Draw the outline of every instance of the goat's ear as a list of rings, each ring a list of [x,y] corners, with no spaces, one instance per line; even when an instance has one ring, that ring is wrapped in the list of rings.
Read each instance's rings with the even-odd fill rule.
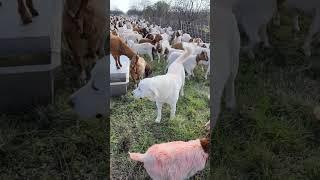
[[[200,143],[204,151],[204,152],[208,153],[209,151],[209,144],[210,146],[209,138],[202,138],[201,140],[200,138]]]

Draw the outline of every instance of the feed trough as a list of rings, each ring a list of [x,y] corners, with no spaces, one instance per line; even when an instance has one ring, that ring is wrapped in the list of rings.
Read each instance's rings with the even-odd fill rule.
[[[53,103],[54,91],[54,71],[60,64],[61,32],[63,4],[62,0],[47,1],[37,0],[33,0],[34,7],[39,12],[38,16],[33,17],[31,23],[24,25],[17,10],[18,5],[16,0],[1,0],[2,4],[0,7],[0,70],[0,80],[1,84],[0,93],[0,113],[16,112],[27,111],[37,106]]]
[[[130,61],[128,57],[126,56],[120,56],[120,61],[122,65],[121,69],[117,69],[115,64],[115,60],[111,54],[110,56],[110,90],[111,96],[119,96],[123,95],[127,93],[127,89],[129,82],[129,77]]]

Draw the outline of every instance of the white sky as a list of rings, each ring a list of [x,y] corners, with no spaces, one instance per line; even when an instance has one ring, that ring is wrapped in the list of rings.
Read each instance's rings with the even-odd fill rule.
[[[116,8],[117,8],[124,12],[125,13],[127,12],[132,4],[133,3],[138,1],[128,0],[110,0],[110,9],[113,10]],[[148,0],[153,3],[154,2],[158,1],[160,0]]]
[[[110,6],[111,10],[112,10],[116,8],[117,8],[124,12],[128,12],[127,11],[129,8],[130,4],[130,0],[110,0]]]

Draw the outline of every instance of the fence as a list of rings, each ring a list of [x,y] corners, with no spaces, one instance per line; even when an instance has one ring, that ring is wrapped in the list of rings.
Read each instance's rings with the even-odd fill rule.
[[[198,37],[202,39],[204,42],[209,43],[210,41],[209,19],[209,17],[199,18],[191,20],[184,19],[182,20],[181,18],[172,16],[168,16],[164,17],[150,17],[144,18],[149,22],[154,24],[159,25],[162,27],[166,27],[170,26],[174,30],[182,30],[187,33],[196,38]]]

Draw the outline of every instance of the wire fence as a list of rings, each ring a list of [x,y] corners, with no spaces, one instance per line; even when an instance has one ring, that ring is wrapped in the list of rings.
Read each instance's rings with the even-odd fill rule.
[[[188,20],[182,19],[175,17],[150,17],[144,18],[149,22],[158,25],[162,27],[166,27],[170,26],[174,30],[182,30],[186,33],[195,38],[200,38],[205,42],[209,44],[210,40],[209,17],[210,16],[207,17],[194,19],[192,20]]]

